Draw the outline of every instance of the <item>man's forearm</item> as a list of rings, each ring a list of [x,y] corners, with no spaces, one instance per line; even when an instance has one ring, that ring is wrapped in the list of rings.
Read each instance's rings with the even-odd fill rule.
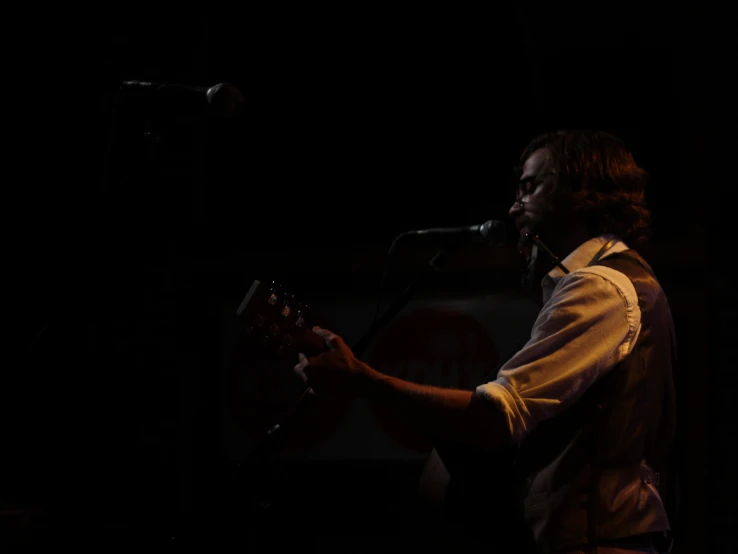
[[[368,380],[364,395],[370,402],[391,412],[396,418],[408,422],[422,433],[435,436],[443,440],[487,451],[495,451],[509,444],[510,436],[504,414],[493,406],[488,405],[473,392],[422,385],[385,375],[371,368],[367,376]]]

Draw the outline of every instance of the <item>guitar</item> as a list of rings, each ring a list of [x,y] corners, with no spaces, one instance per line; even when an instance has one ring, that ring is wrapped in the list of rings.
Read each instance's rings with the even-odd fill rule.
[[[473,531],[497,529],[508,534],[516,532],[520,521],[519,516],[511,506],[516,493],[517,484],[510,476],[514,450],[491,455],[472,451],[464,447],[431,440],[434,445],[420,477],[418,491],[421,502],[428,508],[429,514],[443,515],[466,526],[474,527]],[[268,284],[255,280],[237,310],[237,315],[244,321],[249,339],[265,358],[297,364],[297,353],[301,352],[308,356],[316,355],[327,350],[323,338],[312,332],[313,325],[333,329],[309,304],[290,293],[276,281]],[[496,504],[491,509],[479,508],[481,503],[487,505]]]

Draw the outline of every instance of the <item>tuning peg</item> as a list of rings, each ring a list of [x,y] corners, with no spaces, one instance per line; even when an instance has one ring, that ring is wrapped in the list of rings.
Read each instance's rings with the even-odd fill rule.
[[[297,307],[295,325],[301,328],[305,326],[306,322],[305,314],[308,307],[305,303],[300,302]]]
[[[282,343],[280,345],[277,349],[277,352],[279,356],[286,354],[292,348],[293,342],[291,335],[285,334],[282,339]]]
[[[294,300],[294,295],[285,293],[283,307],[281,312],[282,316],[287,317],[291,314],[292,308],[292,304]]]
[[[268,303],[272,305],[276,304],[278,300],[281,287],[276,281],[272,281],[269,291],[270,295],[268,299]]]
[[[254,331],[262,328],[265,322],[264,318],[260,314],[256,314],[253,319],[251,323],[247,329],[249,333],[253,333]]]
[[[273,324],[269,326],[269,331],[263,334],[262,339],[262,343],[265,345],[274,340],[277,336],[280,330],[280,328],[277,324]]]

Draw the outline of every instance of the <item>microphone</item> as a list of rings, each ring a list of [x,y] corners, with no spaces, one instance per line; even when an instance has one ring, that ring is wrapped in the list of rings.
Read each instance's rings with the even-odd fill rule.
[[[230,83],[219,83],[212,86],[202,86],[146,81],[122,81],[121,86],[121,91],[129,92],[137,96],[150,98],[159,102],[163,110],[164,107],[189,111],[199,109],[219,117],[233,117],[240,114],[244,100],[243,95],[237,87]]]
[[[475,239],[483,239],[495,244],[499,244],[504,243],[506,236],[506,226],[504,222],[496,220],[489,220],[481,224],[457,227],[437,228],[432,228],[421,230],[414,230],[406,232],[405,235],[416,236],[426,236],[448,238]]]

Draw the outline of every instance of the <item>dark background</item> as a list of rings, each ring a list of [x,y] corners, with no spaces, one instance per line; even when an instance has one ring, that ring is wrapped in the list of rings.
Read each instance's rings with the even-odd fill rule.
[[[683,361],[678,378],[685,487],[681,551],[724,551],[735,448],[731,446],[729,359],[718,347],[734,337],[735,309],[717,226],[735,180],[730,149],[734,68],[732,34],[722,31],[727,16],[698,7],[686,13],[622,5],[600,10],[496,6],[490,14],[394,11],[297,11],[255,8],[215,15],[128,13],[48,16],[14,46],[24,55],[12,56],[30,105],[9,103],[7,117],[21,122],[9,158],[14,171],[8,191],[11,327],[5,376],[4,521],[23,536],[105,544],[113,540],[230,536],[227,521],[235,512],[219,426],[218,320],[209,308],[212,297],[243,295],[247,283],[269,274],[298,283],[306,290],[351,290],[374,297],[384,253],[393,237],[403,230],[504,219],[512,197],[510,171],[526,141],[540,131],[561,127],[597,127],[623,137],[652,178],[653,239],[645,250],[673,303]],[[399,465],[362,467],[336,462],[287,473],[308,488],[304,494],[288,493],[289,502],[314,510],[330,501],[323,533],[331,533],[331,517],[362,499],[380,511],[402,511],[417,468]],[[244,111],[237,119],[219,120],[194,113],[164,115],[124,97],[113,111],[121,80],[149,80],[198,85],[231,82],[244,93]],[[389,286],[399,287],[422,254],[408,254]],[[461,286],[473,271],[462,268],[444,286]],[[497,274],[506,285],[518,279],[512,263]],[[348,482],[357,490],[351,501],[335,491]],[[394,508],[382,497],[396,492]],[[146,141],[145,130],[161,142]]]

